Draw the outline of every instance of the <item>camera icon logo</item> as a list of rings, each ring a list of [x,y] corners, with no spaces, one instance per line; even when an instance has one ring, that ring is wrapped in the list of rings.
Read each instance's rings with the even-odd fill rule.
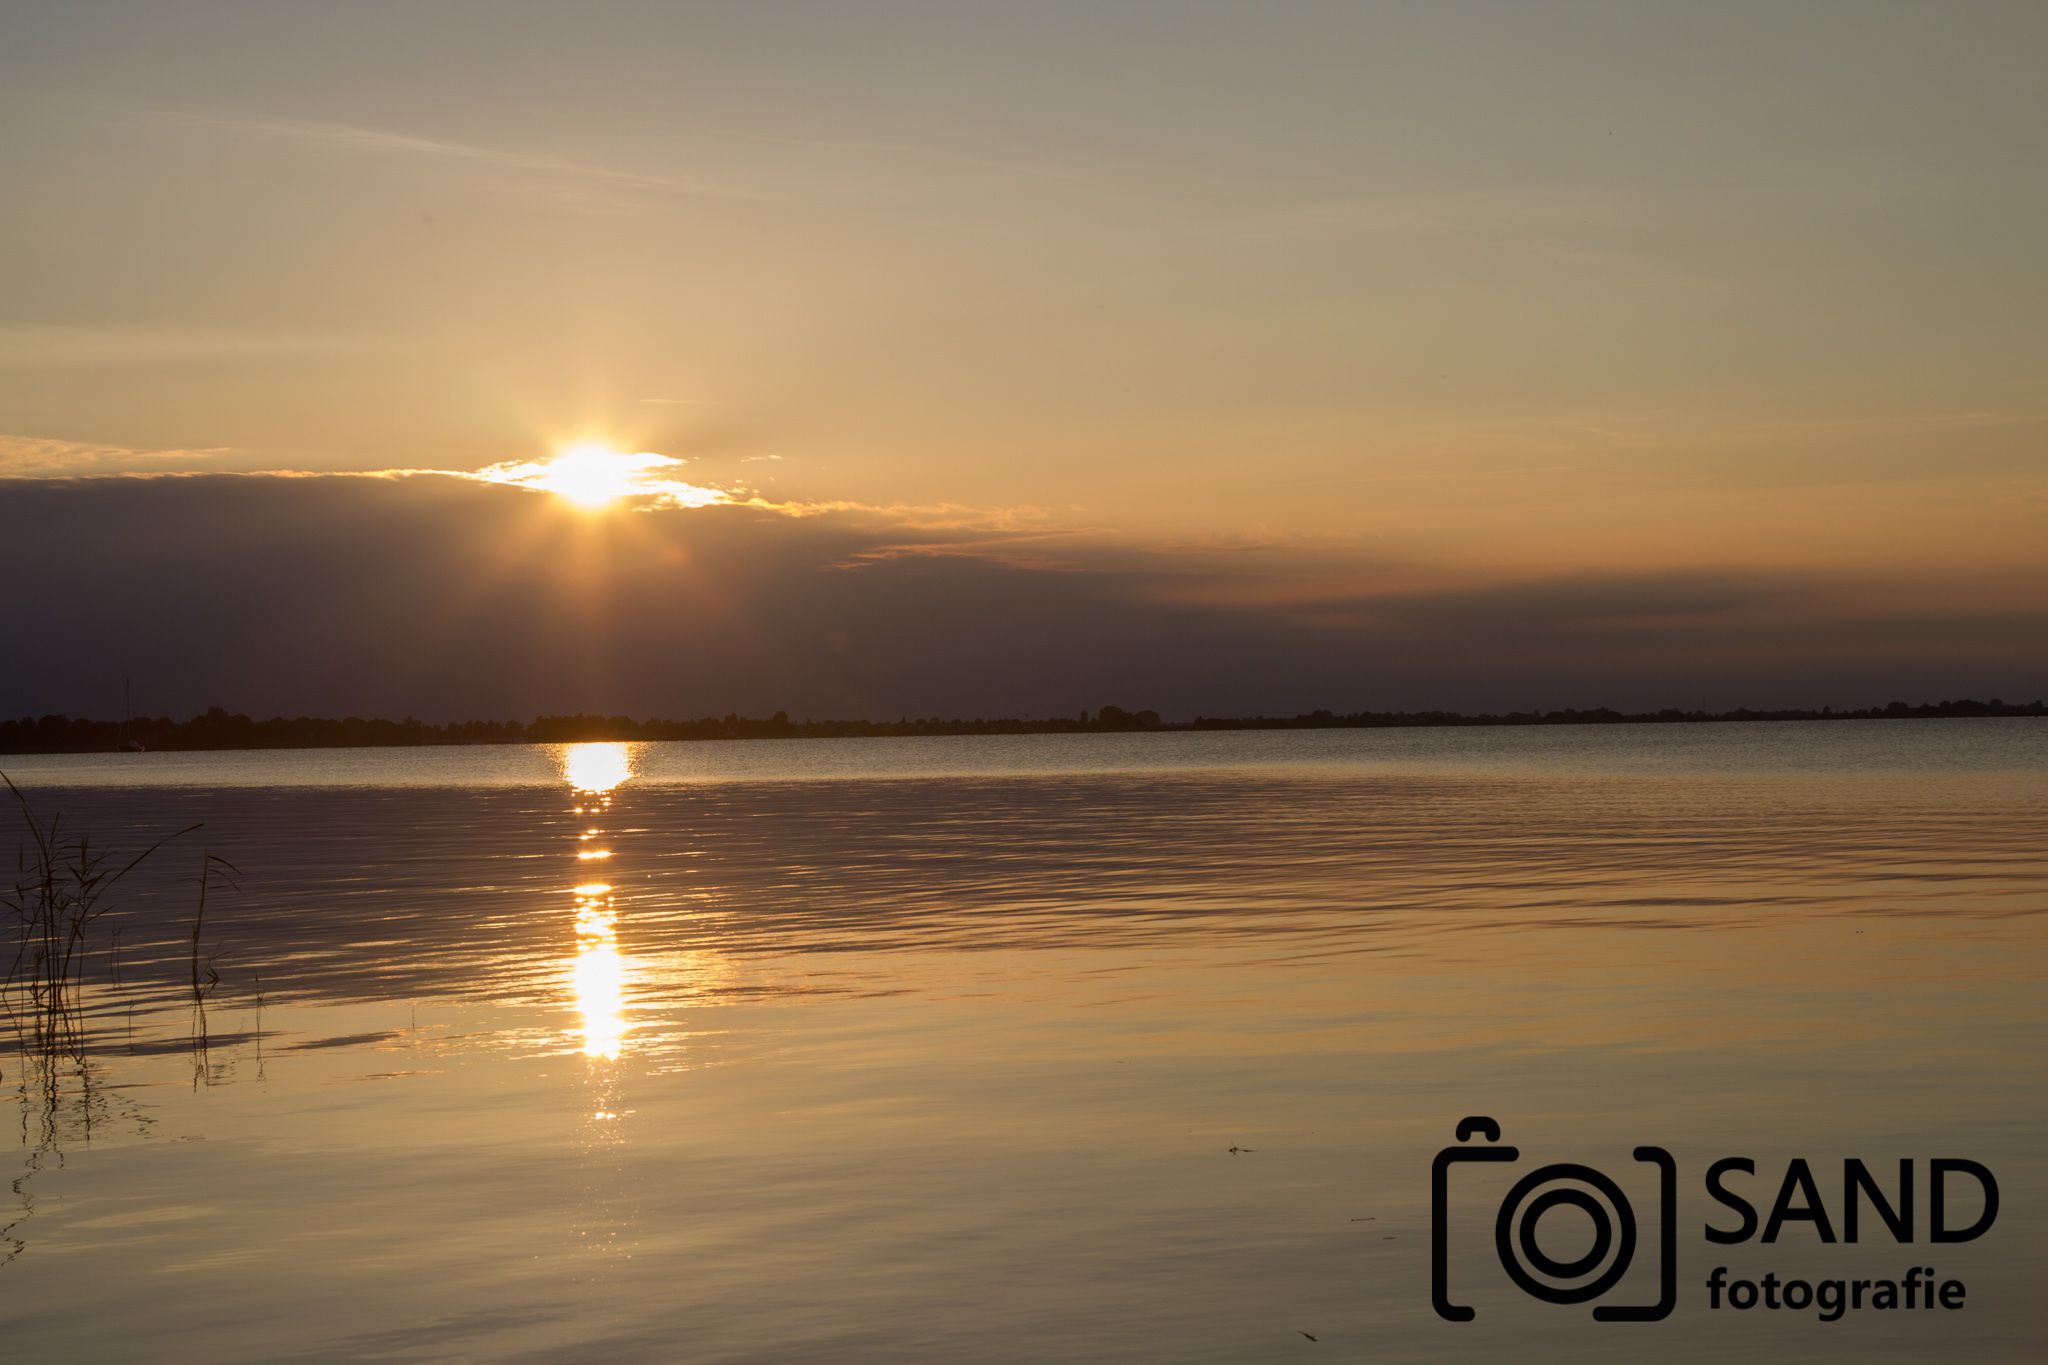
[[[1503,1269],[1518,1288],[1541,1301],[1564,1305],[1587,1303],[1612,1291],[1628,1272],[1638,1249],[1638,1226],[1631,1203],[1621,1187],[1606,1173],[1582,1164],[1565,1162],[1528,1169],[1503,1198],[1494,1225],[1496,1249]],[[1457,1144],[1439,1151],[1432,1164],[1433,1306],[1440,1317],[1453,1322],[1472,1321],[1476,1310],[1450,1300],[1449,1178],[1452,1166],[1462,1163],[1513,1163],[1521,1158],[1518,1147],[1500,1144],[1501,1126],[1489,1117],[1464,1117],[1456,1127]],[[1591,1315],[1600,1322],[1657,1321],[1669,1316],[1676,1303],[1676,1166],[1671,1154],[1662,1147],[1636,1146],[1632,1157],[1655,1168],[1658,1182],[1658,1296],[1653,1303],[1595,1305]],[[1537,1226],[1546,1214],[1558,1208],[1574,1208],[1591,1220],[1593,1239],[1589,1250],[1569,1260],[1548,1255],[1537,1242]],[[1471,1142],[1483,1133],[1484,1145]]]

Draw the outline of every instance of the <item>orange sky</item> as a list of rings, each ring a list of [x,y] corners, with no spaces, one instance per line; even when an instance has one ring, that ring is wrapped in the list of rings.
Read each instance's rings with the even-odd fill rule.
[[[2048,606],[2048,279],[2037,243],[2048,238],[2048,103],[2034,69],[2048,15],[2027,6],[1954,14],[1914,4],[1235,7],[876,3],[797,9],[617,3],[550,13],[479,4],[268,7],[132,4],[19,11],[0,21],[0,173],[22,211],[0,217],[0,475],[31,479],[206,471],[470,471],[532,463],[577,440],[678,460],[676,479],[783,509],[887,523],[924,545],[1060,572],[1144,562],[1174,579],[1150,596],[1246,606],[1612,575],[1759,575],[1832,585],[1918,612],[2037,612]],[[1190,553],[1236,566],[1187,572]]]

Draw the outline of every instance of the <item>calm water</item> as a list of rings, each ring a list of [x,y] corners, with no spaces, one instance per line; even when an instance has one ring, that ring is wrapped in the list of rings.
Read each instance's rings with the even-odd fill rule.
[[[2048,724],[2020,720],[794,742],[0,759],[40,809],[124,848],[201,821],[126,884],[89,960],[85,1054],[3,1051],[13,1203],[0,1199],[0,1343],[17,1360],[1219,1361],[1507,1359],[2025,1359],[2048,1350],[2037,1290],[2047,1269]],[[1679,1314],[1667,1323],[1622,1326],[1516,1297],[1490,1256],[1453,1261],[1474,1324],[1443,1324],[1430,1309],[1430,1161],[1462,1115],[1497,1116],[1530,1160],[1584,1160],[1632,1179],[1631,1147],[1658,1142],[1679,1159]],[[1968,1245],[1822,1247],[1801,1227],[1775,1246],[1708,1247],[1699,1170],[1733,1152],[1773,1174],[1805,1155],[1837,1204],[1841,1158],[1973,1157],[1997,1171],[2003,1205],[1991,1234]],[[1916,1263],[1968,1282],[1967,1310],[1909,1314],[1707,1313],[1701,1282],[1717,1263],[1739,1274],[1899,1276]],[[202,849],[237,865],[240,891],[210,893],[200,943],[220,982],[192,1009],[191,938]],[[1498,1193],[1455,1211],[1457,1246],[1486,1237]]]

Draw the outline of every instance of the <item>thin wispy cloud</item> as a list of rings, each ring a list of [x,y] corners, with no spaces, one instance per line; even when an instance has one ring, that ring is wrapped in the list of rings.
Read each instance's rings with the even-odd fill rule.
[[[648,194],[743,200],[759,198],[750,191],[706,179],[643,172],[565,156],[427,136],[389,128],[258,115],[225,114],[182,110],[151,110],[147,117],[227,134],[290,142],[327,149],[340,154],[442,162],[507,173],[539,186],[592,186]]]
[[[957,173],[992,174],[1014,177],[1049,177],[1078,175],[1079,168],[1047,161],[1003,156],[969,149],[891,139],[811,137],[749,133],[744,136],[766,145],[822,152],[841,159],[856,157],[893,161],[906,165]]]
[[[157,449],[0,433],[0,478],[40,479],[135,475],[202,471],[235,453],[228,447]]]

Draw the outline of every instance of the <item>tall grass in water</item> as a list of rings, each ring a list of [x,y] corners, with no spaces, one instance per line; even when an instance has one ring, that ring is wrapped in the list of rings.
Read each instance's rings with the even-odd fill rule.
[[[84,1040],[80,1006],[94,925],[110,908],[107,896],[126,877],[167,844],[199,828],[196,824],[168,835],[128,858],[93,845],[89,835],[69,833],[57,816],[42,818],[11,780],[0,774],[21,815],[26,837],[17,854],[13,888],[0,902],[11,919],[16,949],[0,993],[26,1047],[35,1052],[82,1051]],[[195,999],[201,999],[198,959],[198,925],[194,925],[193,980]],[[217,860],[208,857],[204,867],[210,871]],[[205,974],[217,982],[209,962]]]
[[[22,1055],[12,1082],[21,1106],[21,1145],[25,1154],[20,1172],[7,1186],[18,1206],[10,1214],[0,1210],[0,1268],[15,1259],[25,1248],[24,1228],[36,1210],[32,1185],[49,1160],[62,1164],[65,1142],[91,1142],[96,1126],[125,1114],[142,1122],[134,1103],[100,1083],[87,1023],[86,989],[89,961],[98,948],[94,927],[113,910],[112,894],[122,881],[168,844],[201,828],[198,823],[174,832],[130,856],[97,846],[89,835],[69,831],[58,816],[42,817],[4,773],[0,776],[21,818],[22,833],[11,890],[0,894],[0,962],[11,938],[15,949],[0,988],[0,1010],[12,1023]],[[235,890],[235,867],[210,853],[202,853],[196,910],[188,943],[195,1082],[207,1075],[205,1003],[221,980],[215,964],[220,949],[206,955],[203,945],[209,891],[223,883]],[[125,993],[120,925],[106,935],[106,980],[116,993]],[[135,1004],[128,1006],[131,1047]]]

